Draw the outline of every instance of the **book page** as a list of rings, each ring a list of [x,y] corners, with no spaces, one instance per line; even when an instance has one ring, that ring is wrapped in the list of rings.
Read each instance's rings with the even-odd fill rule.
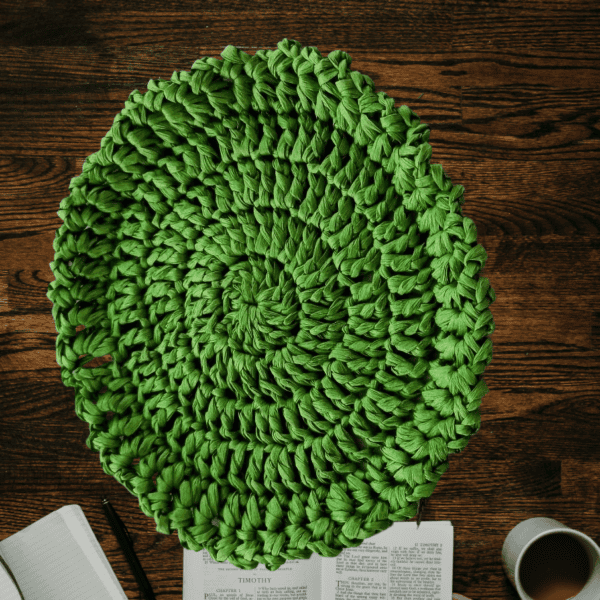
[[[416,600],[449,600],[452,595],[452,582],[454,545],[453,528],[450,521],[438,522],[421,522],[418,530],[415,522],[396,522],[386,530],[366,539],[357,548],[346,548],[337,557],[322,559],[322,599],[333,600]]]
[[[110,593],[112,598],[117,598],[126,600],[126,595],[92,529],[82,509],[79,505],[68,505],[63,507],[56,512],[61,515],[65,523],[69,528],[73,537],[77,542]]]
[[[53,512],[11,536],[0,542],[0,552],[14,575],[26,600],[128,600],[120,584],[116,587],[113,580],[107,579],[106,568],[99,559],[97,551],[90,555],[89,533],[96,539],[80,508],[89,532],[83,528],[80,517],[76,517],[72,506],[67,506]],[[77,538],[83,541],[83,547],[72,533],[72,528],[78,528]]]
[[[227,562],[218,562],[213,560],[207,550],[196,551],[184,549],[183,582],[183,600],[320,600],[321,564],[322,558],[314,553],[309,559],[286,561],[277,571],[269,571],[262,563],[254,570],[241,569]]]

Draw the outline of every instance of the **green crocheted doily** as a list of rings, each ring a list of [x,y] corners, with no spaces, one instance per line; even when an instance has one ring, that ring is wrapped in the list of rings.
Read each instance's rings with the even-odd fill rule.
[[[493,317],[488,307],[496,297],[487,279],[479,276],[487,258],[472,220],[461,215],[464,187],[452,184],[439,164],[430,164],[429,128],[406,106],[394,108],[394,99],[374,90],[372,79],[350,68],[351,56],[337,49],[324,58],[318,50],[284,38],[274,50],[258,50],[253,57],[229,45],[219,58],[200,58],[188,72],[174,72],[171,81],[149,80],[146,94],[134,89],[96,152],[86,159],[81,175],[72,179],[58,214],[63,221],[54,240],[53,280],[48,291],[57,331],[56,352],[64,385],[75,388],[75,414],[89,424],[88,448],[99,453],[102,468],[138,498],[141,509],[165,535],[177,530],[183,548],[208,551],[214,559],[252,570],[260,563],[274,571],[289,559],[334,556],[398,522],[414,518],[419,499],[429,497],[448,466],[448,455],[463,450],[480,426],[479,406],[488,389],[481,376],[492,357]],[[87,362],[109,355],[112,359],[91,367]]]

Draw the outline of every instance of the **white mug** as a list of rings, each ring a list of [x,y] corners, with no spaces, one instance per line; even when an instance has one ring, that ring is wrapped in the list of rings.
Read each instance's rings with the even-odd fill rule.
[[[2,557],[0,555],[0,597],[3,600],[22,600],[23,596],[10,569]]]
[[[600,600],[600,548],[589,536],[564,525],[554,519],[545,517],[536,517],[522,521],[510,531],[504,542],[502,550],[502,562],[505,573],[517,591],[521,600],[533,600],[524,588],[522,579],[523,573],[521,568],[528,550],[538,541],[552,534],[566,534],[569,538],[564,537],[564,541],[570,539],[569,544],[579,542],[572,549],[583,548],[581,565],[587,557],[589,564],[589,575],[583,588],[571,598],[575,600]],[[536,551],[535,549],[526,560],[531,560]],[[545,543],[552,543],[548,539]],[[537,576],[542,577],[539,571]],[[555,537],[550,539],[559,540]],[[539,561],[543,563],[543,558]],[[532,570],[528,572],[536,572]]]

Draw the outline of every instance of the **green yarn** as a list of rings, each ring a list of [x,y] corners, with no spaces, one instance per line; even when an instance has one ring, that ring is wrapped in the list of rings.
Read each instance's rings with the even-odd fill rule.
[[[464,187],[452,184],[439,164],[430,164],[429,128],[406,106],[394,108],[394,99],[374,90],[372,79],[350,68],[351,56],[337,49],[324,58],[318,50],[284,38],[274,50],[259,50],[254,57],[228,45],[221,57],[197,59],[189,72],[174,72],[171,81],[149,80],[146,94],[134,89],[96,153],[86,158],[81,175],[72,179],[58,213],[63,222],[54,241],[53,281],[48,290],[57,331],[56,352],[64,385],[75,388],[75,414],[89,425],[88,447],[99,454],[102,468],[138,498],[141,509],[165,535],[177,530],[182,546],[249,570],[261,564],[274,571],[291,558],[332,557],[399,522],[415,517],[418,499],[429,497],[448,466],[448,455],[463,450],[480,427],[479,406],[488,389],[482,376],[492,357],[493,318],[488,306],[496,299],[487,279],[479,276],[487,258],[472,220],[461,215]],[[113,360],[91,367],[86,363],[108,354]]]

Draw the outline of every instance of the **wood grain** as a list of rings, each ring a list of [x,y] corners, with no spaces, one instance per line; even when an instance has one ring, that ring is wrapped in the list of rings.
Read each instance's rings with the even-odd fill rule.
[[[169,79],[175,70],[188,70],[199,56],[217,56],[231,43],[252,54],[259,48],[273,48],[284,36],[319,48],[324,55],[337,48],[351,53],[353,68],[366,74],[399,105],[407,104],[431,127],[432,163],[440,163],[452,181],[466,187],[463,214],[473,219],[488,257],[484,272],[498,296],[491,308],[495,320],[494,357],[484,376],[490,391],[482,403],[482,427],[464,452],[451,457],[451,465],[426,505],[424,520],[452,520],[455,536],[453,590],[476,600],[518,599],[501,568],[500,555],[504,538],[516,523],[533,516],[550,516],[600,541],[600,283],[600,13],[594,1],[520,2],[516,1],[334,2],[330,0],[302,2],[149,2],[141,9],[117,0],[50,4],[42,0],[15,3],[0,0],[0,294],[0,538],[5,538],[65,504],[80,504],[129,598],[139,598],[139,590],[100,507],[99,497],[106,492],[134,537],[136,550],[159,600],[181,598],[183,553],[177,537],[159,534],[139,509],[136,498],[103,472],[97,456],[86,447],[88,427],[74,415],[73,390],[62,385],[55,354],[56,331],[47,294],[55,231],[62,223],[56,211],[87,156],[94,153],[132,90],[145,91],[149,79]]]

